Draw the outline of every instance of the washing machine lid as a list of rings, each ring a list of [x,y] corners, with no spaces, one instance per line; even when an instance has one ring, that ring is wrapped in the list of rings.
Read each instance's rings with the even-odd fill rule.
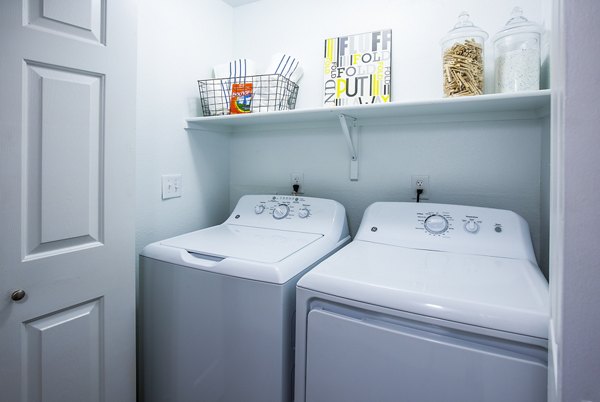
[[[232,258],[263,263],[275,263],[281,261],[324,236],[320,234],[277,230],[227,224],[220,225],[174,237],[160,242],[163,245],[183,249],[189,252],[221,258]]]
[[[312,270],[299,281],[298,286],[304,288],[361,302],[475,326],[547,339],[549,316],[548,284],[537,266],[526,260],[411,249],[362,241],[354,241]]]

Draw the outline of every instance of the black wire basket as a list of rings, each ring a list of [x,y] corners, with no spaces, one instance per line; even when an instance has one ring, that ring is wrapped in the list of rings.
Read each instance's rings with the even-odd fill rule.
[[[198,81],[202,111],[204,116],[227,115],[231,113],[230,108],[232,96],[232,85],[252,83],[252,93],[249,103],[249,112],[268,112],[286,110],[293,110],[295,107],[299,86],[292,81],[281,75],[275,74],[266,74],[264,75],[255,75],[238,78],[220,78],[201,80]]]

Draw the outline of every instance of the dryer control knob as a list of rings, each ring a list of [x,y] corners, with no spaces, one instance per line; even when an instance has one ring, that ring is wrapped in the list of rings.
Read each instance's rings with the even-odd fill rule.
[[[301,218],[305,218],[309,216],[310,215],[310,211],[306,208],[301,208],[298,212],[298,216]]]
[[[448,223],[447,219],[440,215],[435,214],[430,216],[425,220],[424,225],[425,229],[431,233],[436,234],[441,234],[445,232],[448,228]]]
[[[477,222],[470,220],[466,222],[464,227],[467,232],[474,234],[478,232],[480,228],[479,224]]]
[[[274,208],[273,213],[273,218],[277,219],[281,219],[285,218],[288,214],[289,213],[289,209],[288,205],[284,204],[280,204]]]
[[[255,206],[254,210],[256,214],[262,214],[264,212],[265,208],[265,206],[261,204],[259,204]]]

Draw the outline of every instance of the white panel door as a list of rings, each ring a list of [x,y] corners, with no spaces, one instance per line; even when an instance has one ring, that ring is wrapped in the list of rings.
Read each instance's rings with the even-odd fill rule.
[[[133,215],[136,52],[136,0],[1,0],[0,5],[0,402],[37,401],[78,402],[135,401],[135,355],[134,220]]]

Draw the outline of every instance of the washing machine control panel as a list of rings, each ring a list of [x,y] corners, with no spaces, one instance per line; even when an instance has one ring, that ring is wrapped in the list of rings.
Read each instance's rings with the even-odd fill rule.
[[[307,198],[295,196],[270,196],[270,199],[261,200],[254,208],[255,214],[261,214],[265,212],[276,220],[299,218],[297,219],[305,219],[310,217],[311,206],[310,202]]]
[[[283,219],[289,216],[291,217],[290,212],[296,207],[292,204],[280,203],[268,209],[266,203],[260,203],[254,206],[254,211],[256,215],[260,215],[266,211],[276,220]],[[309,206],[303,206],[298,209],[297,214],[298,218],[304,219],[310,216],[310,211]]]
[[[245,195],[239,201],[227,222],[233,224],[278,229],[304,231],[315,233],[325,233],[331,231],[332,225],[344,225],[345,220],[345,210],[341,204],[332,200],[309,197],[286,195]]]

